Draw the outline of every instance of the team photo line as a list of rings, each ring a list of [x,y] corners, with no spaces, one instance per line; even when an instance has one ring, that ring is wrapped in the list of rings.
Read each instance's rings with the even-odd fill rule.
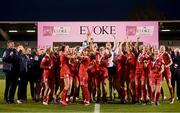
[[[59,103],[64,106],[81,101],[86,106],[92,103],[108,103],[108,101],[115,101],[116,95],[121,104],[131,103],[134,104],[158,106],[160,105],[160,97],[162,94],[162,102],[166,99],[162,85],[163,80],[165,79],[170,93],[169,102],[172,105],[176,99],[175,94],[175,82],[177,85],[177,100],[180,100],[180,63],[179,48],[168,48],[162,45],[158,48],[154,47],[150,44],[143,44],[140,37],[137,37],[137,42],[134,43],[130,41],[128,35],[123,42],[119,42],[113,34],[114,44],[108,42],[100,47],[94,40],[91,34],[89,33],[86,40],[80,45],[73,47],[65,43],[59,46],[52,48],[40,49],[42,48],[33,49],[28,47],[24,47],[21,43],[15,46],[14,41],[10,40],[7,43],[7,48],[4,50],[2,59],[3,61],[3,71],[5,74],[5,81],[4,100],[8,103],[15,103],[14,99],[16,90],[17,88],[17,103],[22,104],[27,101],[27,89],[28,81],[30,84],[30,89],[32,100],[36,102],[41,102],[44,106],[53,103],[57,104]],[[82,95],[82,100],[79,100],[80,95]]]

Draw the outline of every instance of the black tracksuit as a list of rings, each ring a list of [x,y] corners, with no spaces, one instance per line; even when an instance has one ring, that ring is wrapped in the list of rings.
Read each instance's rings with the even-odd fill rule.
[[[19,55],[19,69],[18,84],[18,90],[17,97],[18,95],[18,100],[26,100],[27,98],[27,91],[28,77],[27,78],[28,66],[27,68],[28,59],[26,55],[22,53],[21,52],[20,50],[18,57]]]

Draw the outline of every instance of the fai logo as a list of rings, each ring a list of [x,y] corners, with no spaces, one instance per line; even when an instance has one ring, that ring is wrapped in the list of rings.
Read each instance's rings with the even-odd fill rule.
[[[129,36],[152,36],[154,31],[154,26],[126,26],[126,34]]]
[[[53,34],[53,26],[43,26],[43,36],[52,36]]]
[[[136,35],[137,27],[135,26],[126,26],[126,34],[129,36],[135,36]]]
[[[43,36],[49,36],[62,35],[66,35],[70,33],[70,30],[71,28],[67,26],[43,26]]]

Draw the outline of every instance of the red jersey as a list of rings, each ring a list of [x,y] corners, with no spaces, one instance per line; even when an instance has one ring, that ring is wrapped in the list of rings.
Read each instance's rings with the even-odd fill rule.
[[[165,65],[169,65],[172,61],[170,54],[169,54],[166,52],[160,55],[160,56]],[[163,73],[163,77],[164,75],[166,79],[171,79],[171,74],[170,65],[169,67],[165,67],[165,69]]]
[[[42,60],[40,65],[41,67],[42,69],[43,67],[43,77],[48,78],[52,78],[53,76],[53,62],[49,56],[47,55],[45,55]]]
[[[147,67],[147,65],[149,62],[149,55],[146,53],[140,53],[137,59],[136,66],[136,70],[142,70]]]
[[[117,58],[117,63],[116,61],[117,65],[116,63],[117,72],[123,71],[125,65],[126,59],[125,55],[118,55]]]
[[[151,61],[149,66],[150,68],[150,77],[153,77],[157,78],[161,77],[163,76],[159,75],[159,73],[162,69],[162,65],[164,65],[164,63],[163,63],[161,58],[157,58],[155,61]]]
[[[79,72],[79,76],[82,77],[87,77],[88,79],[88,75],[87,71],[90,64],[90,60],[89,56],[85,56],[85,58],[84,58],[82,63],[80,65]]]
[[[64,78],[65,75],[70,75],[70,71],[68,63],[68,58],[67,58],[65,53],[62,53],[60,57],[61,66],[60,73],[61,78]]]
[[[100,70],[100,56],[99,52],[95,52],[94,54],[94,58],[92,60],[91,58],[90,68],[89,69],[91,74],[88,75],[93,75]]]
[[[144,54],[140,53],[138,56],[136,64],[136,70],[143,70],[144,66]]]
[[[126,54],[126,58],[127,58],[126,64],[130,71],[134,71],[135,69],[136,62],[136,58],[134,54],[132,53],[128,53],[130,54]]]
[[[100,53],[98,52],[96,52],[95,57],[95,69],[98,71],[100,68]]]
[[[100,71],[99,75],[101,76],[98,76],[102,79],[108,78],[108,68],[107,70],[108,62],[108,58],[111,56],[108,54],[103,54],[105,55],[100,55]]]
[[[102,55],[104,56],[100,55],[100,66],[103,67],[107,67],[108,65],[108,61],[109,55],[107,54]]]
[[[78,71],[78,63],[79,65],[78,59],[71,59],[70,63],[71,61],[70,66],[71,73],[74,77],[74,75],[77,75]]]
[[[172,60],[170,55],[168,55],[170,54],[166,52],[160,55],[160,56],[162,59],[165,65],[169,65],[167,64],[171,63]]]

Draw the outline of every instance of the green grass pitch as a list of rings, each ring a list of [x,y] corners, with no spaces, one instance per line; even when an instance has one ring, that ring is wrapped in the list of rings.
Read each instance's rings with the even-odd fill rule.
[[[26,103],[20,104],[6,104],[3,99],[4,86],[5,82],[4,80],[0,80],[0,112],[40,112],[80,112],[94,112],[94,104],[90,104],[89,106],[85,106],[79,103],[73,103],[68,106],[65,107],[59,104],[51,104],[47,106],[42,105],[42,103],[36,103],[30,100],[30,96],[29,89],[28,87],[28,100]],[[180,112],[180,101],[174,101],[176,102],[172,105],[170,105],[168,100],[162,103],[162,101],[160,106],[155,106],[147,105],[145,106],[141,105],[123,104],[119,104],[119,102],[117,99],[114,103],[102,104],[100,104],[100,113],[107,112],[147,112]],[[165,95],[169,98],[169,91],[168,91],[166,83],[164,81],[163,86],[163,87],[165,91]]]

